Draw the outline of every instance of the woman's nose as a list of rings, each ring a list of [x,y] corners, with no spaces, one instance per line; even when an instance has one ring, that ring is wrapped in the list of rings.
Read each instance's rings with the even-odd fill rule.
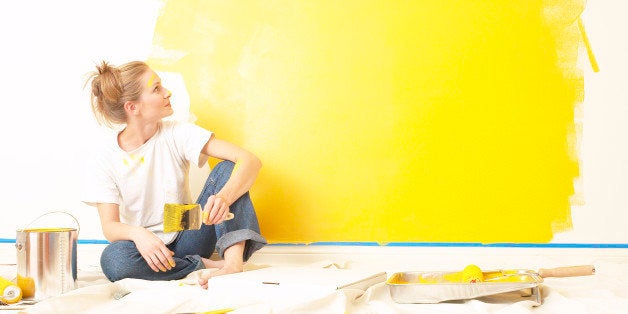
[[[167,98],[171,97],[172,93],[172,92],[166,89],[166,93],[164,97],[164,99],[168,99]]]

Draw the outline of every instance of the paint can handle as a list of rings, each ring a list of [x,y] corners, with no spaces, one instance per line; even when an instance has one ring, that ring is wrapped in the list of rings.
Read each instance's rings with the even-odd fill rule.
[[[46,216],[53,215],[57,215],[62,214],[71,217],[74,222],[76,225],[77,229],[77,233],[80,233],[80,224],[77,218],[71,214],[67,212],[63,211],[50,211],[39,216],[33,220],[25,227],[21,230],[27,230],[32,225],[37,222],[42,218]]]

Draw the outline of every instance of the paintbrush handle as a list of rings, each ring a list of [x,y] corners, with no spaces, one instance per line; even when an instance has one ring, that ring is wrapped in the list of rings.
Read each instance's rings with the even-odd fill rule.
[[[539,269],[538,273],[540,277],[544,278],[549,277],[568,277],[583,276],[592,275],[595,273],[595,269],[593,265],[582,265],[580,266],[573,266],[563,267],[544,269]]]
[[[231,220],[234,218],[234,214],[230,212],[228,212],[224,220],[224,221]],[[208,215],[208,213],[207,212],[203,212],[203,221]]]

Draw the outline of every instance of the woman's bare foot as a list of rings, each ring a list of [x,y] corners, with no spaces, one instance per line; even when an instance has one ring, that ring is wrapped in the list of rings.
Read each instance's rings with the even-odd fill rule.
[[[201,258],[202,261],[206,269],[215,268],[222,268],[224,265],[225,261],[223,260],[219,260],[217,261],[209,259],[203,258]]]
[[[224,267],[218,269],[218,270],[208,273],[201,275],[201,277],[198,281],[199,285],[204,289],[208,289],[208,280],[212,277],[242,272],[243,270],[243,266],[241,263],[238,267],[238,265],[224,265]]]
[[[201,277],[198,281],[200,286],[204,289],[208,289],[208,280],[212,277],[236,273],[242,272],[243,268],[244,260],[243,262],[244,241],[235,244],[226,249],[224,253],[224,260],[219,261],[215,261],[207,260],[212,265],[217,265],[221,263],[218,270],[207,274],[201,275]],[[214,268],[216,267],[207,267],[208,264],[205,264],[206,268]],[[202,261],[205,263],[205,260]]]

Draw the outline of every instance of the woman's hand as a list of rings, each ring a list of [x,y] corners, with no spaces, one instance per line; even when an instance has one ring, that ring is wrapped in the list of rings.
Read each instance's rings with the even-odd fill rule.
[[[213,137],[213,134],[211,139],[207,142],[202,151],[206,155],[219,159],[232,161],[234,165],[231,175],[225,184],[216,194],[215,199],[211,196],[204,208],[204,214],[208,217],[203,219],[205,223],[218,223],[224,220],[228,212],[228,206],[232,204],[249,190],[253,184],[262,165],[260,160],[253,154],[236,145],[230,143]]]
[[[214,224],[218,224],[225,220],[229,212],[229,207],[227,203],[224,198],[215,195],[211,195],[208,199],[204,207],[203,212],[203,223],[209,225]]]
[[[173,268],[175,264],[173,257],[174,253],[168,249],[161,239],[145,228],[139,227],[136,234],[134,235],[133,240],[138,250],[151,269],[156,272],[162,271],[164,272]]]
[[[168,249],[161,239],[145,228],[137,226],[131,226],[120,222],[119,217],[119,205],[108,203],[99,203],[97,206],[100,216],[102,229],[107,240],[111,242],[121,240],[130,240],[134,242],[139,252],[153,271],[157,272],[171,270],[175,265],[175,260],[171,257],[175,254]]]

